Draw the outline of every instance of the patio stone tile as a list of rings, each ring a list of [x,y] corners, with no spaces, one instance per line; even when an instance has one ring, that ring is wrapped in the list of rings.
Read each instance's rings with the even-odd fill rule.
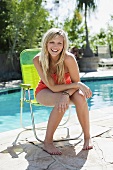
[[[112,151],[113,145],[113,139],[111,138],[103,138],[97,137],[99,138],[95,138],[94,141],[97,146],[97,149],[100,151],[101,155],[102,158],[104,162],[109,164],[113,164],[113,149]]]

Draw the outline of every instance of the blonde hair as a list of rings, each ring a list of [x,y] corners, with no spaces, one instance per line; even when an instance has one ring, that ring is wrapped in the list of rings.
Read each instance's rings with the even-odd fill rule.
[[[48,30],[44,35],[42,41],[42,50],[41,48],[40,60],[39,58],[42,67],[45,78],[48,83],[48,77],[51,76],[49,72],[50,68],[50,62],[49,53],[47,47],[47,43],[53,38],[59,35],[63,37],[64,41],[63,42],[63,48],[58,61],[56,64],[57,68],[57,72],[56,73],[58,77],[58,83],[62,83],[66,82],[64,80],[64,59],[66,52],[68,49],[68,38],[66,34],[62,29],[56,28],[52,28]]]

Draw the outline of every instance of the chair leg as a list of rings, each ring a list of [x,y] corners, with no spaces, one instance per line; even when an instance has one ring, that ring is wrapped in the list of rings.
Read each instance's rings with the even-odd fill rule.
[[[34,116],[32,106],[30,94],[30,89],[28,89],[28,95],[30,103],[30,109],[31,115],[32,125],[33,129],[32,129],[35,137],[38,141],[43,143],[43,141],[37,137],[35,125],[34,120]]]
[[[23,111],[24,99],[24,90],[25,89],[21,88],[21,93],[20,106],[20,121],[21,127],[25,129],[24,125],[23,127],[22,117]]]
[[[32,109],[32,104],[30,101],[30,106],[31,116],[33,129],[34,135],[36,139],[40,142],[44,143],[44,141],[37,137],[35,125],[34,120],[34,115]],[[77,137],[73,138],[70,138],[69,128],[67,127],[62,127],[67,129],[67,134],[66,138],[55,140],[54,141],[54,142],[67,141],[71,140],[75,140],[81,137],[79,136],[82,136],[82,131]],[[65,125],[68,121],[70,117],[71,111],[71,105],[69,108],[69,114],[68,118],[64,123],[59,126],[61,126]],[[43,128],[41,129],[40,127],[40,130],[45,130]],[[30,98],[29,99],[31,102]]]
[[[21,110],[20,108],[20,119],[21,127],[25,129],[26,130],[33,130],[34,135],[35,137],[38,141],[43,143],[44,141],[37,137],[36,129],[39,130],[46,130],[46,129],[45,127],[37,128],[35,127],[34,116],[33,110],[32,107],[31,97],[30,93],[30,89],[28,89],[28,95],[30,107],[31,118],[32,122],[32,128],[28,128],[24,127],[23,123],[22,122],[22,117],[24,102],[25,98],[24,100],[25,96],[25,91],[22,87],[21,91],[21,95],[20,106]],[[54,140],[54,142],[67,141],[71,140],[75,140],[79,138],[82,134],[82,131],[78,136],[74,138],[70,138],[69,128],[67,127],[62,127],[68,129],[67,130],[67,134],[66,138],[61,139],[57,140]],[[69,121],[71,113],[71,106],[69,106],[69,113],[67,118],[65,122],[59,125],[59,127],[61,127],[63,126]]]
[[[20,106],[20,124],[23,129],[28,130],[32,130],[32,128],[26,128],[23,124],[23,110],[25,99],[25,90],[22,86],[21,88],[21,93]]]

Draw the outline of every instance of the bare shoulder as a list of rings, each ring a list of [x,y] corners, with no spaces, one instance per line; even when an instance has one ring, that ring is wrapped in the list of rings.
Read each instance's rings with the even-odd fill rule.
[[[76,63],[76,59],[72,53],[68,52],[66,52],[64,63],[67,65],[68,64],[74,62]]]
[[[40,54],[42,53],[39,53],[35,55],[33,59],[33,61],[37,60],[37,61],[41,60],[38,58],[40,58]]]
[[[41,66],[40,59],[40,53],[39,53],[35,55],[33,59],[33,62],[36,68],[40,67]]]

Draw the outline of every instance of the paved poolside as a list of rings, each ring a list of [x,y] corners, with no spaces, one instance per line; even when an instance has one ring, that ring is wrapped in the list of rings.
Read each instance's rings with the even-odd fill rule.
[[[81,72],[80,75],[81,80],[85,80],[90,79],[88,80],[100,79],[113,78],[113,68],[105,70],[107,69],[104,68],[99,69],[97,72],[89,72],[87,73]],[[0,91],[3,90],[1,91],[6,90],[12,88],[18,88],[20,83],[21,83],[21,80],[13,80],[15,81],[4,82],[0,82]]]
[[[59,142],[55,143],[63,153],[61,156],[52,156],[45,152],[41,148],[42,144],[37,141],[34,136],[32,131],[23,131],[23,129],[19,129],[7,132],[0,133],[0,170],[39,170],[113,170],[113,106],[107,107],[95,110],[91,110],[90,113],[91,135],[93,143],[94,149],[87,151],[82,151],[83,139],[82,135],[78,140],[74,140]],[[106,71],[100,70],[98,72],[86,73],[79,73],[83,79],[87,77],[87,78],[92,79],[90,78],[106,77],[110,78],[113,77],[113,70]],[[69,127],[71,138],[74,135],[78,135],[81,131],[76,114],[71,116],[70,120],[67,125]],[[18,87],[18,83],[21,81],[13,81],[4,85],[0,82],[0,87],[5,89],[11,87]],[[66,137],[67,132],[65,128],[62,130],[59,128],[55,134],[55,138],[59,138],[61,136]],[[43,140],[45,131],[39,131],[39,135]],[[74,107],[71,111],[74,112]]]

